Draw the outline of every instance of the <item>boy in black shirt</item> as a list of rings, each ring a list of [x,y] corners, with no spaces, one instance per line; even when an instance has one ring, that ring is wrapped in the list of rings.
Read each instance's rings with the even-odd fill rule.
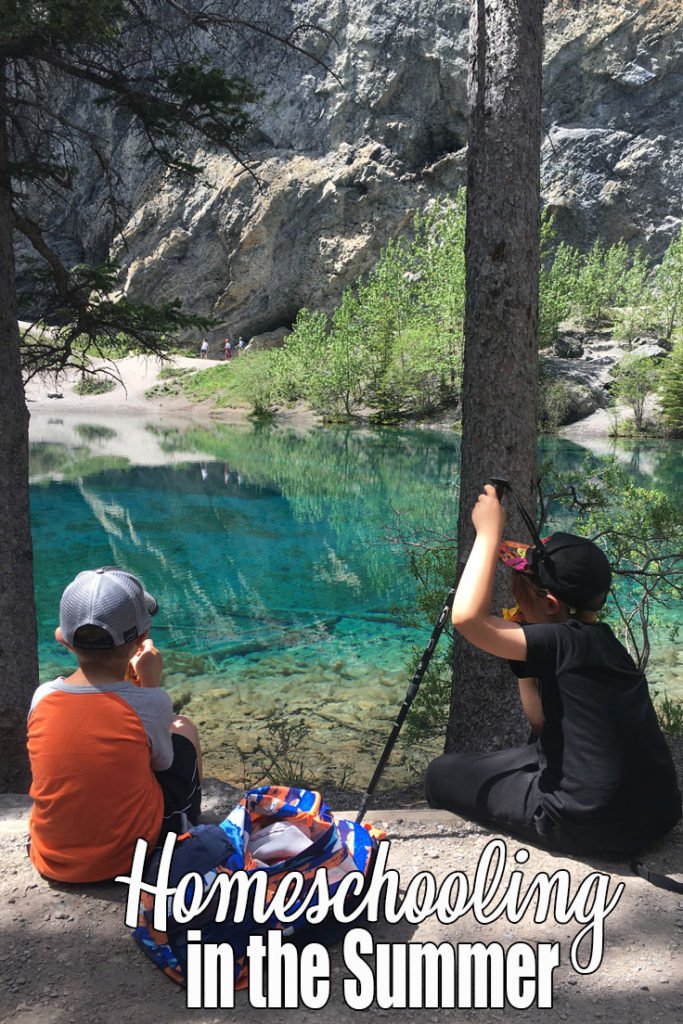
[[[573,853],[634,852],[664,836],[681,819],[681,800],[671,756],[656,719],[645,678],[608,626],[596,620],[611,584],[610,566],[604,554],[591,540],[557,532],[537,547],[500,542],[506,515],[492,485],[486,485],[471,514],[477,536],[455,596],[452,617],[454,626],[477,647],[508,660],[518,678],[525,711],[540,738],[532,745],[485,754],[447,754],[431,762],[426,774],[428,803],[501,828],[551,848]],[[524,625],[493,616],[490,611],[497,555],[513,569],[513,594],[523,615]]]

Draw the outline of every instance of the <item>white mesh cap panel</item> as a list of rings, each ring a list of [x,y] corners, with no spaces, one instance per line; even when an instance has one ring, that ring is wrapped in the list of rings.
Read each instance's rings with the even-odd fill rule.
[[[133,641],[151,626],[151,617],[159,609],[156,600],[143,589],[139,581],[129,573],[112,567],[106,567],[98,570],[88,570],[80,573],[64,592],[60,605],[60,627],[65,641],[74,647],[74,636],[80,627],[88,625],[97,626],[107,633],[113,647]]]

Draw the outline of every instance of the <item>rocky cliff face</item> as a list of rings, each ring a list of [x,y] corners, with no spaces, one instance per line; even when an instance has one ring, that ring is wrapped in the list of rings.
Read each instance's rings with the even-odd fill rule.
[[[466,0],[293,0],[279,5],[281,18],[306,20],[325,29],[325,36],[309,33],[304,39],[328,68],[263,46],[255,78],[265,92],[257,112],[258,128],[250,144],[253,176],[228,157],[209,157],[204,182],[181,183],[168,177],[145,176],[134,159],[135,142],[120,125],[107,126],[118,147],[117,160],[130,185],[131,216],[125,230],[126,244],[114,248],[125,269],[125,287],[132,295],[156,298],[180,296],[188,309],[221,317],[225,331],[248,336],[290,324],[301,305],[329,309],[346,285],[371,267],[382,244],[408,226],[414,212],[434,197],[453,192],[464,180],[466,136],[466,77],[469,4]],[[542,157],[543,200],[555,210],[562,238],[586,247],[599,235],[610,243],[621,237],[640,242],[656,257],[679,226],[683,208],[683,9],[680,2],[554,0],[546,5],[545,136]],[[81,215],[63,228],[77,250],[102,253],[109,243],[108,225],[96,216],[103,198],[93,169],[84,168]],[[248,68],[253,55],[243,53]]]

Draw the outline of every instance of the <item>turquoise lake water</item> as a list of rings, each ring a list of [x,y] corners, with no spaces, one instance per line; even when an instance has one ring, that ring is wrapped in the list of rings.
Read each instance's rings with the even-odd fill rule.
[[[280,756],[313,757],[323,770],[355,780],[376,759],[377,745],[367,753],[369,735],[380,744],[406,687],[413,648],[425,647],[432,625],[410,623],[417,587],[407,567],[408,551],[398,535],[416,545],[453,532],[457,502],[458,440],[452,433],[432,431],[295,430],[209,425],[161,426],[148,421],[64,419],[32,423],[32,505],[42,678],[70,671],[71,657],[52,638],[61,591],[81,568],[116,563],[139,575],[161,604],[152,632],[165,657],[165,684],[202,728],[209,768],[238,784],[248,781],[266,723],[281,707],[300,712],[308,725]],[[620,453],[633,473],[683,497],[682,447],[643,445]],[[543,446],[554,462],[579,473],[587,450],[564,440]],[[654,654],[679,671],[677,650],[663,643]],[[393,772],[410,766],[410,753],[403,751]]]

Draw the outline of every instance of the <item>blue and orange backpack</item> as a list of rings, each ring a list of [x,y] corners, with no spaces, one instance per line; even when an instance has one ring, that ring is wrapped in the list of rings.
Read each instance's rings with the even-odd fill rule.
[[[344,819],[335,821],[319,793],[294,788],[266,786],[249,790],[238,806],[218,825],[197,825],[177,838],[168,883],[175,887],[183,876],[193,872],[201,876],[204,893],[208,893],[220,873],[265,871],[268,875],[269,900],[284,876],[293,871],[301,873],[304,882],[300,897],[302,903],[310,890],[317,870],[326,868],[328,891],[333,895],[345,873],[354,870],[369,878],[377,846],[377,837],[373,830]],[[250,937],[280,928],[284,939],[300,947],[311,941],[329,944],[338,940],[352,925],[340,923],[331,915],[319,924],[311,925],[303,915],[287,925],[272,916],[265,924],[257,923],[248,912],[243,921],[226,920],[218,923],[209,909],[186,925],[168,917],[166,933],[153,928],[154,896],[144,893],[141,900],[138,926],[132,934],[139,947],[166,974],[180,984],[185,984],[188,930],[201,929],[202,941],[208,943],[229,943],[233,950],[236,989],[247,986],[246,954]],[[310,842],[306,849],[289,855],[285,849],[269,863],[258,862],[250,849],[252,838],[274,823],[292,824]],[[144,881],[155,883],[161,853],[157,849],[148,866]]]

